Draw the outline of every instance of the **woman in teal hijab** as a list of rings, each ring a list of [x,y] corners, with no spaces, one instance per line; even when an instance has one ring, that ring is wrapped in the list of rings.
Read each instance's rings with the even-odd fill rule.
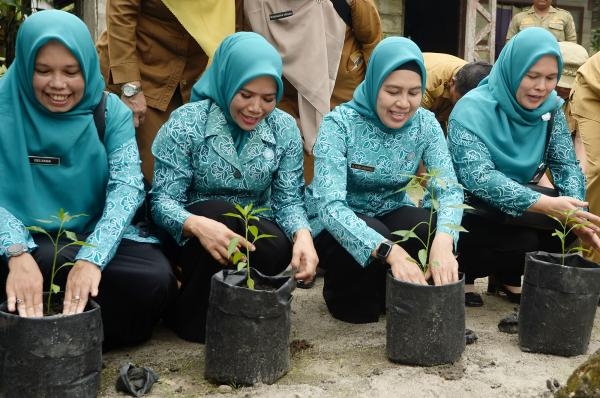
[[[314,279],[317,259],[304,207],[303,186],[303,151],[300,133],[293,117],[275,108],[282,94],[282,61],[276,50],[259,34],[248,32],[240,32],[226,37],[217,50],[211,64],[194,87],[191,102],[174,111],[169,120],[160,130],[153,144],[155,163],[152,197],[154,221],[167,230],[176,243],[169,251],[182,269],[181,286],[171,324],[180,337],[194,341],[204,341],[206,312],[212,275],[223,268],[232,266],[227,251],[230,240],[238,236],[241,245],[254,247],[253,262],[263,274],[276,275],[290,265],[295,269],[295,278],[307,281]],[[263,239],[253,245],[245,240],[243,226],[234,218],[222,216],[226,213],[236,213],[235,204],[245,206],[251,204],[256,208],[270,208],[257,223],[260,232],[275,235],[274,239]]]
[[[424,285],[430,278],[437,286],[458,281],[458,267],[453,252],[457,234],[448,224],[460,224],[462,210],[451,206],[462,203],[462,189],[452,182],[456,180],[442,130],[432,113],[419,107],[425,87],[426,74],[421,51],[410,39],[396,37],[383,39],[375,48],[368,63],[364,81],[358,86],[351,101],[337,107],[324,117],[314,149],[315,176],[307,191],[307,205],[320,262],[326,266],[323,294],[330,313],[338,319],[353,323],[376,322],[385,307],[385,280],[388,269],[397,279]],[[421,159],[429,171],[437,173],[439,178],[428,182],[440,204],[435,223],[437,231],[430,247],[429,262],[439,264],[424,274],[414,260],[421,247],[415,238],[397,245],[392,242],[400,239],[392,231],[411,229],[420,223],[429,221],[430,208],[418,208],[403,190],[417,171]],[[426,239],[427,228],[422,225],[415,231],[421,239]],[[446,181],[447,190],[439,182]]]
[[[15,60],[0,82],[0,182],[0,249],[1,256],[0,279],[4,284],[0,298],[6,298],[9,311],[16,311],[22,316],[42,316],[42,289],[48,289],[53,258],[52,243],[42,234],[31,234],[25,227],[38,225],[55,235],[59,227],[57,223],[41,224],[41,220],[53,219],[63,209],[71,214],[85,214],[69,220],[64,227],[86,242],[84,247],[71,246],[62,250],[60,259],[76,263],[72,268],[63,268],[53,283],[64,287],[64,314],[83,312],[90,295],[101,305],[104,325],[105,347],[137,343],[148,339],[176,283],[168,263],[156,246],[142,242],[137,230],[129,224],[143,197],[143,188],[130,111],[112,94],[105,101],[105,135],[101,141],[93,115],[103,96],[103,82],[93,41],[84,23],[69,13],[52,10],[35,13],[24,22],[18,33]]]
[[[451,115],[449,125],[449,144],[459,181],[472,196],[481,200],[513,219],[527,212],[556,215],[567,210],[584,208],[588,205],[583,200],[585,192],[584,178],[574,153],[571,139],[561,107],[562,101],[554,91],[563,66],[559,47],[554,37],[543,28],[529,28],[516,35],[503,49],[489,76],[476,88],[459,100]],[[539,250],[556,251],[561,243],[550,232],[535,227],[508,225],[468,213],[462,223],[470,232],[461,237],[459,249],[461,269],[466,273],[466,305],[478,306],[483,304],[481,296],[474,292],[474,279],[492,274],[499,279],[499,287],[512,302],[519,302],[525,252]],[[538,192],[533,188],[548,166],[551,172],[558,197]],[[576,229],[576,235],[600,248],[600,241],[594,233],[595,226]],[[600,218],[580,209],[576,216],[598,223]]]

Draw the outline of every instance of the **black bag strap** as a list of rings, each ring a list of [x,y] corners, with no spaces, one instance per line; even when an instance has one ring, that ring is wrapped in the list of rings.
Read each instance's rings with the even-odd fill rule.
[[[332,3],[339,16],[340,16],[349,27],[352,27],[352,20],[351,9],[346,0],[331,0]]]
[[[106,117],[105,113],[106,105],[106,99],[108,95],[108,91],[104,91],[101,100],[98,104],[94,110],[93,117],[100,140],[102,143],[104,138],[106,125]]]
[[[544,162],[547,158],[547,156],[549,148],[549,144],[551,136],[552,131],[553,129],[555,116],[557,111],[552,111],[550,114],[550,119],[548,120],[547,129],[546,140],[544,156]]]
[[[541,162],[538,169],[533,177],[528,184],[537,184],[541,180],[542,176],[546,173],[547,165],[547,159],[549,148],[549,144],[551,137],[552,130],[554,125],[554,122],[556,111],[550,112],[550,117],[548,121],[545,140],[544,154]]]

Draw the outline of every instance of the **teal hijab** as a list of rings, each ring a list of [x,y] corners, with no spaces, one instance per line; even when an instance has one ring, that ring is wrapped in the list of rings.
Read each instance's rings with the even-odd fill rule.
[[[239,32],[227,36],[221,43],[217,49],[210,65],[192,89],[191,101],[197,101],[205,99],[210,99],[218,105],[227,120],[229,129],[238,153],[240,152],[248,138],[249,134],[241,129],[234,121],[229,110],[230,104],[237,92],[247,83],[259,77],[266,76],[272,77],[277,86],[277,103],[281,98],[283,93],[282,70],[282,62],[281,57],[275,48],[262,36],[253,32]]]
[[[88,232],[102,212],[108,175],[106,151],[99,139],[93,120],[93,111],[102,96],[104,85],[94,44],[86,25],[74,15],[61,11],[49,10],[35,13],[24,21],[19,30],[16,43],[16,57],[4,77],[0,79],[0,194],[0,205],[8,210],[26,225],[39,225],[38,219],[46,219],[61,208],[72,213],[83,212],[91,216],[75,219],[68,227],[75,232]],[[35,97],[32,83],[37,53],[48,41],[56,41],[63,44],[78,61],[85,80],[85,90],[81,101],[70,111],[62,113],[49,112]],[[43,165],[31,163],[30,157],[53,159],[53,165]]]
[[[359,114],[368,119],[380,129],[386,132],[402,131],[410,127],[413,121],[415,115],[404,125],[399,129],[391,129],[383,124],[378,117],[376,109],[378,93],[384,81],[390,73],[400,68],[401,66],[410,62],[415,62],[420,70],[422,88],[422,92],[425,92],[426,82],[426,71],[422,54],[418,46],[412,40],[402,37],[388,37],[380,42],[373,51],[368,63],[364,80],[357,86],[352,100],[345,104],[360,113]]]
[[[542,28],[529,28],[520,32],[510,40],[501,52],[489,76],[482,81],[479,86],[468,93],[457,102],[449,119],[455,120],[481,139],[485,144],[497,169],[512,179],[523,184],[529,182],[537,169],[545,151],[547,123],[541,116],[560,108],[562,101],[554,90],[539,107],[533,110],[524,109],[516,100],[516,93],[523,78],[534,64],[542,57],[548,55],[556,57],[560,77],[563,65],[559,46],[554,36]]]

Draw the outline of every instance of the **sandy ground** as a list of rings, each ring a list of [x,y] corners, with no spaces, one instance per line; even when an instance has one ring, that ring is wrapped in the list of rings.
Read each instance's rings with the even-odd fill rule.
[[[466,326],[476,332],[479,338],[477,342],[467,346],[460,361],[451,365],[431,367],[415,367],[396,364],[387,360],[385,352],[385,316],[376,323],[364,325],[347,324],[333,319],[328,313],[321,295],[322,280],[318,280],[315,288],[308,290],[295,289],[292,307],[292,327],[291,340],[305,340],[310,347],[292,354],[290,372],[274,384],[249,387],[212,385],[204,379],[204,346],[184,341],[162,327],[158,327],[152,340],[134,349],[110,352],[104,355],[101,397],[120,397],[126,395],[116,392],[114,386],[120,365],[129,362],[154,369],[161,377],[147,397],[277,397],[288,398],[329,397],[458,397],[547,397],[546,380],[553,377],[563,384],[574,369],[600,347],[600,316],[597,314],[588,354],[569,358],[521,352],[518,346],[518,336],[499,332],[497,326],[500,319],[512,312],[514,305],[500,297],[484,295],[485,306],[478,308],[466,308]],[[481,292],[485,290],[484,279],[476,285]]]

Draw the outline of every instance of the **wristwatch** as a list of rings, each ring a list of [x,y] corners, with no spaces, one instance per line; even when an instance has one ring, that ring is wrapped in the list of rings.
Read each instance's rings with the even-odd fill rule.
[[[11,245],[7,248],[6,253],[7,258],[15,257],[25,253],[29,252],[29,248],[25,245],[20,243],[16,243]]]
[[[136,95],[142,91],[141,86],[136,86],[135,84],[131,83],[126,83],[121,86],[122,95],[128,98],[132,97]]]
[[[388,240],[383,240],[385,241],[381,242],[375,253],[377,258],[380,260],[385,262],[387,258],[391,252],[392,249],[394,244],[393,242]]]

